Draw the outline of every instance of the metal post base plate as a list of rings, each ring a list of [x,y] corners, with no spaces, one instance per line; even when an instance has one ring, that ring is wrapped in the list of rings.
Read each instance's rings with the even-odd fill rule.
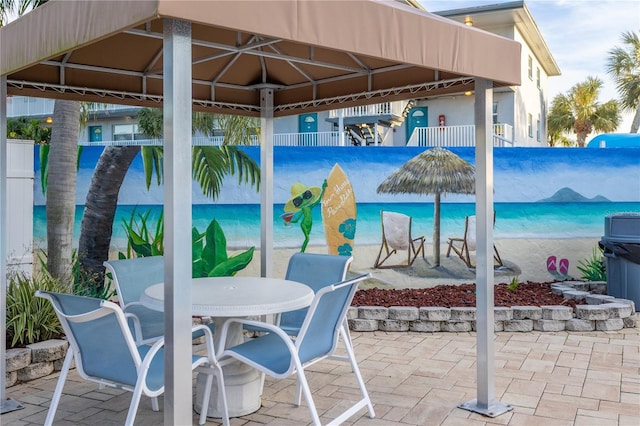
[[[458,408],[478,413],[485,416],[493,418],[510,411],[513,410],[513,406],[506,404],[501,403],[497,401],[493,401],[486,407],[482,407],[478,405],[476,398],[467,402],[459,404]]]
[[[18,402],[17,401],[10,398],[6,398],[6,399],[0,402],[0,414],[3,414],[14,411],[24,408],[25,407]]]

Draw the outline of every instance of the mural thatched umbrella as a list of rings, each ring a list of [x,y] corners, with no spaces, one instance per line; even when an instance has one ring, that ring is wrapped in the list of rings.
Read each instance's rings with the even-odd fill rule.
[[[433,241],[435,266],[440,266],[440,194],[454,193],[471,194],[475,193],[475,167],[447,149],[436,147],[423,152],[408,161],[395,171],[378,186],[377,193],[384,193],[399,194],[403,193],[424,194],[434,194],[434,230]]]

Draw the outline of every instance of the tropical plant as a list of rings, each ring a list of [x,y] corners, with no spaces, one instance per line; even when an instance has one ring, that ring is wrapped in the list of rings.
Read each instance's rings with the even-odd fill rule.
[[[69,292],[68,286],[55,279],[45,271],[31,277],[22,272],[14,272],[9,275],[6,297],[6,336],[9,347],[21,346],[59,337],[63,331],[51,304],[46,300],[35,296],[36,290],[42,290],[58,292]]]
[[[606,281],[606,269],[603,256],[603,250],[598,246],[593,248],[593,252],[591,257],[580,261],[578,261],[577,269],[581,272],[581,279],[588,281]]]
[[[192,228],[192,274],[194,278],[220,276],[233,276],[240,270],[244,269],[252,260],[255,246],[243,252],[232,256],[227,255],[227,247],[226,238],[222,229],[215,218],[210,223],[204,233],[200,233],[196,227]],[[128,243],[126,253],[119,252],[119,259],[164,255],[163,241],[163,218],[161,214],[154,228],[149,223],[150,211],[136,215],[134,210],[129,221],[123,221]]]
[[[621,119],[619,108],[616,100],[611,100],[603,104],[597,102],[598,96],[603,83],[600,79],[593,77],[588,77],[586,81],[576,84],[565,94],[557,95],[553,100],[548,119],[548,126],[553,134],[560,134],[557,132],[566,132],[573,131],[576,135],[578,147],[584,147],[587,136],[593,131],[602,132],[611,132],[617,129]]]
[[[622,34],[622,41],[626,47],[615,47],[609,51],[609,56],[607,62],[607,71],[614,79],[620,99],[620,104],[623,109],[631,111],[635,110],[635,114],[631,126],[630,133],[637,133],[640,126],[640,38],[638,34],[630,31]]]
[[[163,146],[128,146],[126,147],[106,147],[98,160],[87,195],[80,233],[79,248],[81,267],[87,276],[99,276],[104,270],[102,263],[108,259],[114,218],[119,190],[132,160],[141,151],[147,186],[149,188],[155,172],[158,185],[162,180],[162,168]],[[249,183],[259,189],[260,166],[247,154],[233,144],[246,144],[249,140],[247,135],[256,133],[257,121],[243,117],[227,119],[222,116],[199,113],[193,113],[194,129],[208,135],[221,126],[230,125],[230,129],[223,129],[225,136],[224,145],[220,147],[194,147],[192,156],[194,180],[200,183],[203,193],[215,200],[219,194],[224,176],[237,174],[239,183]],[[162,137],[162,110],[144,108],[139,111],[139,129],[148,137],[153,139]],[[103,280],[98,279],[95,286],[103,286]]]
[[[509,285],[506,286],[507,290],[512,291],[516,291],[520,283],[519,278],[518,276],[515,276],[511,278]]]

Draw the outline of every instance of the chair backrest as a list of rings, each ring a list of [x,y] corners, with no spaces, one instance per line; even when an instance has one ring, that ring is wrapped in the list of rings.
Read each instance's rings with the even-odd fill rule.
[[[467,216],[466,220],[465,229],[465,238],[467,245],[468,251],[476,251],[477,247],[476,238],[476,218],[475,214],[470,216]],[[495,220],[496,216],[494,210],[493,220],[493,224],[495,227]]]
[[[465,229],[465,238],[468,250],[471,251],[475,251],[477,247],[476,240],[476,215],[467,216]]]
[[[385,211],[381,211],[383,236],[390,247],[397,250],[408,250],[411,239],[411,217],[401,213]]]
[[[121,308],[116,304],[105,300],[82,296],[44,291],[37,291],[36,296],[48,299],[51,302],[74,352],[76,367],[81,375],[87,378],[105,379],[118,383],[135,386],[137,377],[137,368],[141,363],[141,359]]]
[[[128,259],[105,261],[103,264],[112,275],[120,303],[125,306],[130,303],[139,301],[141,295],[147,287],[164,281],[164,265],[163,256],[151,256]]]
[[[325,286],[341,282],[345,279],[348,268],[354,258],[350,256],[345,256],[310,253],[295,253],[290,259],[285,277],[286,279],[299,282],[305,284],[313,289],[316,293]],[[284,328],[300,328],[307,312],[308,308],[305,308],[294,311],[282,313],[280,319],[280,326]]]
[[[369,273],[321,289],[317,292],[305,318],[296,342],[300,359],[302,363],[333,352],[337,344],[339,333],[355,293],[360,282],[370,277]]]

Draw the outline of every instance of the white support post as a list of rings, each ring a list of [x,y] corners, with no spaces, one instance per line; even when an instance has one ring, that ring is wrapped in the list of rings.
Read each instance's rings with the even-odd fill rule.
[[[273,246],[274,236],[273,221],[274,217],[273,212],[273,205],[274,201],[273,188],[273,89],[267,88],[263,88],[260,93],[261,101],[260,166],[260,173],[261,177],[260,186],[261,210],[261,277],[272,277],[274,268],[273,263]]]
[[[493,99],[492,82],[484,79],[475,79],[475,135],[476,145],[475,149],[476,165],[476,239],[477,243],[476,260],[476,314],[477,336],[477,398],[459,405],[460,408],[491,417],[495,417],[513,409],[510,405],[503,404],[495,400],[494,341],[494,281],[493,258],[493,138],[491,115]]]
[[[191,314],[192,244],[191,240],[192,216],[191,140],[192,136],[192,81],[191,24],[184,21],[166,19],[164,24],[163,71],[163,88],[164,104],[163,108],[164,144],[164,219],[165,223],[164,258],[165,336],[165,368],[164,423],[176,425],[193,424],[192,398],[191,344]]]

